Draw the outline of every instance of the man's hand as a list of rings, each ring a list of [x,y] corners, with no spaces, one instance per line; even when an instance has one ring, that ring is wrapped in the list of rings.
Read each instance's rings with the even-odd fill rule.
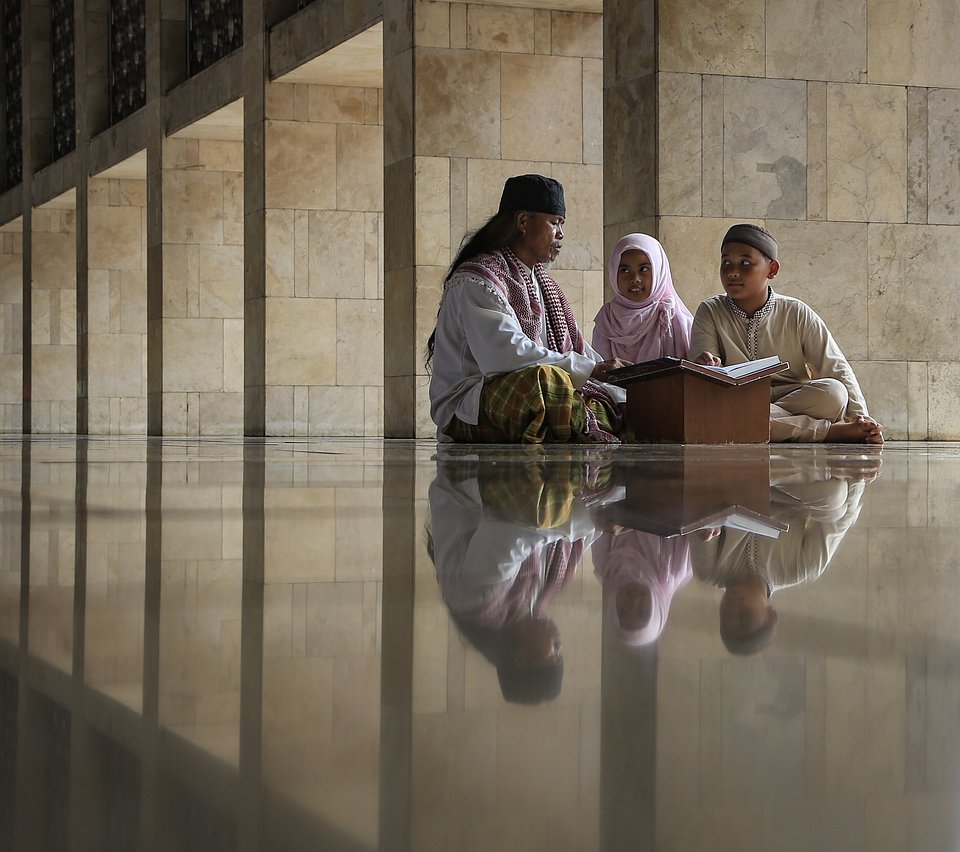
[[[695,359],[695,363],[696,363],[708,366],[722,366],[722,362],[720,358],[711,352],[705,351]]]
[[[591,378],[605,383],[608,379],[610,372],[621,367],[630,366],[631,362],[619,358],[615,358],[597,363],[594,368],[591,374]]]

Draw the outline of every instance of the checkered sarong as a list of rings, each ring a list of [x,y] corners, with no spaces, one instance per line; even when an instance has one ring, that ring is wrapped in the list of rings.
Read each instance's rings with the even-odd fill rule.
[[[619,411],[602,397],[584,394],[575,389],[568,373],[560,368],[547,365],[536,365],[485,380],[482,392],[478,425],[465,424],[455,417],[444,432],[455,441],[462,443],[584,443],[603,442],[616,443],[621,420]]]

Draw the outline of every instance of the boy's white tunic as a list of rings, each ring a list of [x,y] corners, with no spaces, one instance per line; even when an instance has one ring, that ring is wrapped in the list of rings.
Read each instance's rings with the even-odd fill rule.
[[[431,417],[438,426],[438,440],[449,440],[442,430],[455,416],[465,424],[478,424],[483,379],[538,365],[552,365],[570,374],[574,387],[580,389],[588,382],[595,366],[604,359],[585,342],[583,355],[573,351],[560,353],[537,344],[524,333],[514,311],[506,301],[480,278],[469,273],[455,272],[450,281],[437,322],[430,391]],[[620,403],[625,399],[625,391],[604,384],[605,389]]]
[[[780,405],[779,397],[793,389],[798,389],[816,379],[832,378],[843,384],[848,396],[845,417],[852,420],[859,416],[869,417],[866,403],[856,376],[823,320],[807,305],[800,300],[779,294],[770,287],[770,296],[765,306],[748,319],[725,295],[715,296],[702,303],[697,311],[691,335],[690,360],[694,360],[705,351],[719,356],[725,365],[776,355],[789,364],[789,369],[772,377],[772,399]],[[817,424],[815,418],[806,417],[811,422],[801,427],[794,440],[823,440],[825,429],[823,423]],[[770,416],[777,418],[777,412],[772,411]]]

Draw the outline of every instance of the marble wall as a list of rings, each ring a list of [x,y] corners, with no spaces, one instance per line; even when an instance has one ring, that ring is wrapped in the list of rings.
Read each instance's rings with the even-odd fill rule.
[[[271,435],[381,435],[383,416],[383,171],[382,90],[371,88],[283,83],[270,83],[267,90],[266,163],[266,434]]]
[[[23,404],[23,384],[22,380],[23,358],[23,262],[22,223],[19,219],[0,227],[0,433],[18,433],[22,430]]]
[[[93,178],[88,185],[88,427],[90,434],[146,434],[146,180]]]
[[[677,288],[690,307],[720,290],[716,270],[719,240],[728,224],[742,220],[764,223],[780,240],[782,270],[776,282],[779,290],[808,302],[823,316],[856,369],[872,411],[893,438],[960,439],[960,412],[955,395],[942,392],[957,376],[960,342],[947,328],[960,311],[956,269],[959,261],[960,187],[960,79],[951,47],[960,39],[960,19],[951,0],[902,3],[856,0],[828,4],[749,0],[732,3],[667,1],[660,4],[657,83],[658,233],[670,256]]]
[[[77,425],[77,362],[76,215],[74,209],[38,208],[31,215],[32,243],[32,282],[31,313],[32,347],[31,424],[33,433],[74,433]]]
[[[213,435],[242,434],[244,377],[243,188],[243,142],[190,138],[166,138],[163,143],[163,429],[164,435]]]

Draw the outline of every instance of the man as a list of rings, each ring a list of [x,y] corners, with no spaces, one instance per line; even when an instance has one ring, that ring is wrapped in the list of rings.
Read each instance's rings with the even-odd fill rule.
[[[520,175],[506,180],[498,212],[465,242],[446,276],[436,327],[428,345],[428,364],[433,363],[430,389],[431,415],[438,428],[438,440],[476,443],[617,442],[622,420],[618,404],[625,400],[623,390],[600,384],[612,370],[627,363],[618,359],[605,361],[585,342],[565,296],[544,266],[555,261],[561,250],[566,211],[562,186],[554,179],[539,175]]]

